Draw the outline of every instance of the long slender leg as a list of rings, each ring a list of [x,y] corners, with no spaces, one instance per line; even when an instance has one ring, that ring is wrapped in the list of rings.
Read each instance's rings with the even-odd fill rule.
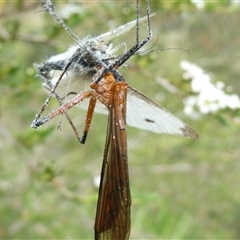
[[[80,137],[80,136],[76,128],[67,112],[64,112],[64,114],[66,117],[76,136],[79,141]],[[55,97],[56,97],[61,107],[63,105],[62,101],[59,96],[55,93]]]
[[[81,102],[85,99],[91,97],[95,97],[96,95],[96,93],[92,91],[85,91],[87,92],[83,92],[74,97],[72,100],[64,104],[52,112],[48,115],[41,119],[40,120],[36,118],[32,123],[31,127],[36,128],[44,124],[50,120],[54,118],[60,114],[64,113],[69,109]]]
[[[34,128],[34,123],[38,122],[42,114],[47,106],[48,106],[49,102],[53,96],[55,93],[56,95],[56,89],[58,85],[62,79],[62,78],[71,64],[71,62],[68,62],[60,76],[56,83],[52,88],[48,96],[48,97],[37,114],[36,115],[35,119],[33,121],[31,126]]]
[[[83,144],[85,143],[87,136],[90,126],[94,111],[97,99],[95,97],[91,97],[93,98],[90,98],[88,109],[87,115],[86,117],[86,121],[83,135],[81,139],[79,137],[79,142]]]

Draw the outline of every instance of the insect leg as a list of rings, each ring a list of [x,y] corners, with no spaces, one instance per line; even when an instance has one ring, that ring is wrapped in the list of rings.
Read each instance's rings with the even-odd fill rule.
[[[91,97],[90,99],[87,113],[85,126],[84,131],[82,138],[78,138],[79,142],[83,144],[85,143],[87,136],[90,126],[93,115],[94,109],[95,109],[96,101],[97,101],[96,97]]]
[[[50,120],[54,118],[60,114],[64,113],[69,109],[81,102],[85,99],[96,95],[96,93],[92,91],[88,91],[80,93],[73,98],[73,99],[66,103],[61,106],[52,112],[50,114],[39,120],[38,118],[35,118],[31,125],[31,127],[36,129],[38,127],[44,124]]]

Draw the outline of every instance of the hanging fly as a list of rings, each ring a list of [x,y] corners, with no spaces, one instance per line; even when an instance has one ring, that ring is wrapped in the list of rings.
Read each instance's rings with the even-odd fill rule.
[[[36,65],[39,77],[44,80],[43,86],[50,92],[48,97],[43,106],[32,123],[32,128],[37,128],[52,119],[61,114],[65,114],[69,120],[80,142],[85,143],[95,108],[102,113],[108,113],[108,123],[101,177],[95,223],[95,239],[116,239],[123,240],[129,238],[131,225],[130,222],[130,212],[131,200],[129,180],[126,129],[126,124],[159,133],[164,133],[184,136],[196,139],[198,135],[194,130],[153,101],[128,85],[123,77],[117,70],[121,66],[151,40],[152,36],[150,24],[150,8],[148,0],[146,0],[146,7],[147,17],[139,19],[140,1],[137,1],[137,17],[136,21],[130,22],[110,32],[101,35],[95,38],[87,38],[83,40],[79,40],[54,13],[54,7],[50,0],[45,1],[40,0],[46,11],[55,16],[72,37],[77,44],[65,53],[51,58],[44,63]],[[122,55],[118,56],[116,52],[119,47],[124,46],[123,44],[114,48],[107,41],[112,35],[121,33],[136,24],[137,29],[136,40],[136,44]],[[67,110],[75,106],[80,106],[87,101],[87,114],[85,126],[82,137],[80,137],[67,114]],[[60,103],[60,107],[53,111],[48,115],[42,118],[40,118],[52,96],[56,97]],[[148,34],[146,38],[139,42],[139,22],[145,19],[147,22]]]

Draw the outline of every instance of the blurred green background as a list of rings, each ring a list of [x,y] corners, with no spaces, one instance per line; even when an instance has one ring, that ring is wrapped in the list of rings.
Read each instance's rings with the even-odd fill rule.
[[[239,27],[240,19],[239,8],[229,1],[207,2],[205,8],[199,9],[189,1],[150,1],[152,11],[157,14],[152,19],[154,38],[148,46],[154,49],[177,47],[186,48],[192,51],[176,50],[156,52],[143,56],[134,56],[128,63],[128,67],[120,70],[130,85],[146,94],[193,127],[199,134],[200,138],[196,141],[173,136],[160,135],[128,127],[129,164],[132,198],[132,222],[131,239],[240,239],[240,167],[239,126],[232,118],[239,115],[239,111],[231,112],[226,110],[215,114],[208,114],[194,121],[183,114],[182,98],[191,93],[182,78],[183,71],[180,67],[180,60],[187,60],[201,66],[214,80],[224,82],[230,91],[240,94],[240,34]],[[107,116],[94,115],[93,121],[86,144],[82,145],[78,142],[66,119],[60,117],[35,130],[29,127],[47,96],[41,88],[41,81],[35,77],[34,62],[42,62],[52,55],[65,51],[73,42],[62,28],[54,19],[46,14],[38,1],[0,1],[0,157],[0,239],[92,239],[98,189],[94,185],[93,180],[100,172],[106,132]],[[131,20],[135,19],[135,1],[70,1],[75,3],[76,12],[65,19],[68,25],[81,37],[88,35],[96,36]],[[73,109],[69,112],[77,128],[82,132],[86,113],[79,109]],[[115,46],[124,40],[129,48],[135,41],[135,32],[131,31],[113,41]],[[155,81],[160,77],[165,78],[179,90],[179,94],[173,94]],[[68,1],[55,1],[57,12],[62,17],[66,14]],[[55,109],[58,105],[54,99],[47,110]],[[145,3],[142,1],[141,16],[145,15]],[[142,36],[146,36],[146,27],[141,25]],[[57,127],[62,118],[62,130],[57,132]]]

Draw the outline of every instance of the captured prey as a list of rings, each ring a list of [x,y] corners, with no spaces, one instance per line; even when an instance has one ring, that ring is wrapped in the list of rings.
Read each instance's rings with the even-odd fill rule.
[[[91,37],[89,36],[82,39],[78,38],[63,22],[60,22],[73,38],[75,42],[66,52],[53,56],[43,63],[35,64],[38,77],[43,80],[43,88],[50,93],[49,98],[45,101],[48,103],[52,96],[57,97],[60,104],[67,102],[79,93],[90,89],[92,78],[96,72],[95,65],[95,60],[96,58],[108,64],[112,63],[121,57],[117,53],[121,50],[127,53],[127,48],[125,43],[122,43],[114,47],[110,40],[130,30],[136,25],[136,19],[112,30],[95,37]],[[126,119],[128,125],[134,127],[145,130],[148,130],[157,133],[161,133],[186,136],[188,137],[197,138],[196,132],[161,106],[142,93],[130,86],[128,86],[127,114]],[[107,107],[97,102],[96,105],[95,112],[102,114],[108,114]],[[86,100],[76,106],[87,110],[89,102],[87,98]],[[138,22],[144,22],[148,17],[141,17]],[[34,129],[36,126],[36,121],[33,121],[32,126]],[[36,118],[37,120],[40,116],[38,114]],[[49,14],[56,14],[52,12]],[[151,14],[150,17],[154,15],[155,14]]]
[[[148,35],[141,41],[139,41],[139,22],[143,18],[139,18],[140,0],[138,0],[136,8],[137,16],[137,20],[126,24],[112,31],[101,35],[95,38],[88,37],[80,40],[71,32],[61,20],[58,20],[73,38],[76,44],[66,52],[52,57],[44,63],[36,65],[39,77],[44,81],[43,86],[49,92],[49,96],[36,116],[32,124],[33,129],[39,127],[59,115],[65,114],[73,128],[81,144],[85,142],[89,131],[94,111],[108,114],[108,119],[106,139],[103,160],[96,215],[94,229],[94,236],[95,240],[125,240],[129,239],[131,227],[131,196],[129,179],[127,145],[126,124],[143,129],[158,133],[163,133],[186,136],[195,139],[198,137],[194,130],[153,101],[141,93],[129,86],[122,75],[117,70],[125,64],[127,60],[140,51],[152,38],[152,33],[150,25],[150,8],[149,1],[146,0],[147,24]],[[127,50],[124,43],[114,47],[108,42],[115,33],[120,34],[132,25],[137,25],[136,44]],[[77,106],[88,109],[83,134],[81,138],[79,136],[67,113],[73,106]],[[60,106],[45,117],[41,116],[53,96],[57,98]],[[53,5],[50,0],[41,1],[46,11],[55,16]],[[124,47],[124,52],[121,56],[117,54],[118,49]]]

